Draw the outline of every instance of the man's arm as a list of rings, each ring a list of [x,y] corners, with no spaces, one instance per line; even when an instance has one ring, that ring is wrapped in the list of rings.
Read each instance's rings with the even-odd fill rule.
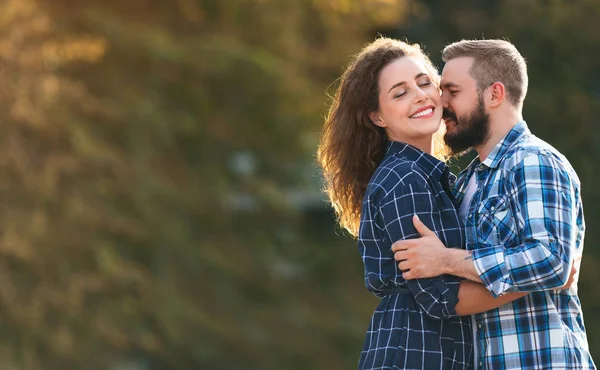
[[[562,288],[569,279],[569,272],[577,253],[578,221],[581,206],[577,179],[572,177],[568,169],[557,159],[549,155],[538,153],[525,158],[513,168],[507,182],[507,189],[514,206],[513,232],[518,233],[521,244],[509,248],[499,245],[473,250],[473,260],[475,267],[485,286],[495,296],[510,292],[538,291]]]
[[[418,239],[405,240],[394,243],[392,249],[395,253],[395,259],[400,261],[398,265],[405,279],[410,279],[448,274],[463,277],[475,285],[465,284],[469,287],[482,287],[482,280],[476,270],[472,257],[472,252],[460,249],[446,248],[439,238],[420,220],[418,216],[414,215],[413,220],[414,227],[422,237]],[[577,281],[581,257],[580,253],[573,258],[568,281],[559,289],[567,289]],[[487,297],[497,299],[490,295],[488,290],[477,292],[481,294],[477,296],[483,300]],[[498,307],[503,304],[525,295],[515,293],[514,298],[506,300],[492,308]],[[464,280],[459,289],[463,290]],[[483,303],[487,305],[493,302]]]
[[[409,270],[402,275],[408,279],[433,276],[444,273],[461,276],[476,282],[480,280],[495,297],[508,292],[520,291],[525,292],[562,288],[568,283],[569,271],[574,266],[577,214],[575,208],[579,206],[577,202],[576,191],[567,172],[558,165],[555,160],[543,155],[529,156],[513,169],[510,194],[515,197],[518,205],[514,220],[523,243],[510,249],[500,245],[472,250],[471,262],[467,251],[443,250],[443,244],[433,236],[420,233],[425,236],[420,239],[395,243],[392,249],[395,253],[395,258],[400,261],[399,268],[404,271]],[[437,248],[418,248],[427,245]]]
[[[461,316],[470,315],[485,312],[511,302],[522,297],[526,296],[529,292],[517,292],[504,294],[498,297],[494,297],[482,284],[467,280],[463,280],[460,285],[458,295],[459,301],[455,307],[456,313]],[[569,278],[565,285],[560,289],[568,289],[578,281],[579,264],[582,256],[579,256],[574,259],[570,272]]]
[[[416,230],[423,237],[416,239],[403,240],[393,243],[392,250],[395,254],[395,259],[400,261],[399,267],[403,272],[403,277],[408,280],[416,278],[431,277],[447,274],[461,277],[481,284],[482,280],[476,270],[472,259],[472,255],[471,251],[460,249],[446,248],[437,235],[433,232],[421,221],[419,217],[415,214],[412,221]]]
[[[399,263],[399,267],[403,272],[403,277],[407,279],[424,274],[434,274],[438,272],[462,277],[469,280],[461,281],[458,293],[458,302],[455,307],[456,313],[461,316],[484,312],[496,308],[513,301],[526,295],[528,293],[508,293],[496,298],[485,288],[474,266],[471,252],[459,249],[446,248],[433,232],[415,215],[412,220],[416,230],[421,234],[422,238],[418,239],[419,243],[407,243],[406,249],[394,253],[396,259],[406,257],[410,260],[403,260]],[[416,255],[421,251],[429,252],[421,255]],[[410,263],[414,257],[418,263]],[[403,244],[398,244],[403,248]],[[396,244],[395,249],[399,248]]]
[[[373,215],[371,219],[378,220],[378,224],[372,226],[380,228],[387,236],[380,241],[381,254],[387,253],[388,259],[385,263],[390,263],[394,268],[396,264],[389,252],[390,244],[395,240],[406,240],[420,236],[413,224],[411,214],[419,214],[425,223],[433,227],[443,224],[439,218],[441,215],[434,197],[425,180],[416,173],[412,172],[395,185],[395,188],[373,203]],[[434,319],[441,319],[456,315],[454,308],[458,299],[458,291],[461,279],[455,276],[446,275],[429,279],[414,279],[406,281],[407,286],[411,291],[416,302],[428,316]],[[396,269],[398,276],[397,282],[402,282],[401,271]],[[381,264],[381,260],[375,261]]]

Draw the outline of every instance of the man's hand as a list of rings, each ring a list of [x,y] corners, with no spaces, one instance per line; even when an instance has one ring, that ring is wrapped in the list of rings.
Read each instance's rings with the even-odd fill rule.
[[[571,270],[568,281],[558,290],[566,290],[570,289],[573,285],[577,286],[577,281],[578,283],[580,265],[582,257],[582,255],[578,253],[575,256],[571,265]]]
[[[392,250],[397,261],[400,261],[398,265],[405,279],[428,278],[438,276],[446,273],[447,255],[448,250],[434,232],[427,228],[420,220],[416,214],[413,218],[413,223],[416,229],[422,236],[422,238],[396,241],[392,246]]]

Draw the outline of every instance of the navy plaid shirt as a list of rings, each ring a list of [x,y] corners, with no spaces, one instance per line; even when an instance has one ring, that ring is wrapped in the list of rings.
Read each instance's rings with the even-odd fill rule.
[[[374,313],[366,336],[359,362],[359,369],[472,369],[472,331],[469,318],[456,317],[455,307],[460,281],[457,277],[447,275],[430,279],[404,280],[391,251],[392,243],[398,240],[420,237],[412,223],[414,213],[448,245],[464,246],[464,234],[450,190],[455,178],[444,163],[416,148],[399,142],[389,142],[386,149],[386,155],[369,183],[363,203],[359,233],[359,248],[364,264],[366,288],[382,299]]]
[[[466,225],[467,249],[472,250],[475,267],[487,289],[495,296],[517,291],[534,292],[499,308],[474,316],[477,327],[475,336],[476,364],[481,369],[596,369],[589,353],[582,312],[576,285],[567,290],[558,290],[569,277],[571,263],[575,255],[582,253],[585,228],[579,179],[567,159],[552,147],[530,133],[525,122],[521,122],[511,130],[482,163],[476,158],[460,175],[455,188],[457,201],[461,201],[471,175],[476,176],[477,189],[470,203]]]

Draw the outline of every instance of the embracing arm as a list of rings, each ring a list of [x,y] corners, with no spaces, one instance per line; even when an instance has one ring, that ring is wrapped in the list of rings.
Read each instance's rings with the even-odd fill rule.
[[[519,246],[511,253],[507,253],[504,248],[494,247],[479,249],[474,252],[463,250],[446,248],[435,234],[415,215],[413,221],[415,228],[422,236],[422,238],[395,242],[392,249],[395,253],[396,260],[400,261],[399,265],[405,279],[412,279],[447,274],[463,277],[476,283],[462,281],[459,293],[459,302],[456,308],[458,314],[462,315],[486,311],[512,301],[525,295],[523,292],[536,291],[555,288],[562,289],[568,289],[577,280],[577,276],[581,254],[576,254],[567,258],[571,262],[563,266],[564,262],[560,263],[560,268],[570,275],[563,277],[552,274],[544,276],[535,275],[533,268],[550,264],[557,258],[550,258],[542,259],[532,266],[526,266],[520,281],[527,282],[533,278],[539,285],[530,286],[530,290],[520,289],[521,293],[507,293],[508,289],[497,293],[487,285],[487,290],[479,283],[486,282],[479,273],[473,260],[473,253],[477,253],[494,268],[500,269],[508,262],[525,258],[535,261],[530,255],[536,252],[535,248],[523,250],[523,246]],[[553,281],[558,278],[562,285],[558,285]],[[546,287],[542,284],[549,282],[553,285]],[[566,253],[572,252],[567,244]],[[537,221],[527,218],[531,224]],[[543,248],[544,244],[540,243],[536,245]],[[495,259],[488,257],[492,255]]]
[[[518,231],[521,243],[515,247],[507,248],[501,245],[473,250],[474,266],[485,286],[495,297],[508,292],[528,292],[561,288],[567,283],[577,254],[577,230],[580,201],[578,183],[558,160],[547,155],[538,154],[525,157],[512,171],[508,189],[516,208],[514,217],[515,227]]]
[[[463,280],[460,285],[458,296],[459,301],[455,307],[457,314],[461,316],[470,315],[487,311],[497,308],[507,303],[511,302],[528,294],[524,292],[508,293],[496,298],[480,283],[476,283],[468,280]]]
[[[461,316],[470,315],[487,311],[494,309],[520,298],[526,296],[529,292],[518,292],[506,293],[495,298],[491,292],[486,289],[482,284],[467,280],[463,280],[460,285],[458,296],[459,301],[455,307],[457,314]],[[568,280],[560,289],[566,289],[570,288],[572,284],[578,280],[579,264],[581,257],[577,256],[572,263]]]
[[[483,284],[482,280],[475,267],[472,256],[472,252],[463,249],[445,248],[441,256],[444,257],[440,260],[444,262],[441,266],[442,273],[445,273],[461,277],[476,283]],[[419,224],[424,226],[418,218],[414,221],[415,225]],[[425,233],[427,232],[421,226],[421,231]]]
[[[414,228],[423,236],[414,243],[408,243],[409,247],[417,243],[424,243],[424,249],[409,249],[397,254],[404,257],[413,258],[418,251],[428,252],[418,255],[420,263],[411,265],[409,261],[402,261],[399,265],[404,272],[403,276],[408,279],[425,272],[429,274],[445,273],[462,277],[466,279],[461,281],[458,293],[458,302],[455,307],[456,313],[461,316],[484,312],[496,308],[526,295],[526,293],[512,293],[496,298],[482,285],[482,281],[474,267],[471,251],[458,249],[446,248],[435,234],[415,215],[413,219]]]
[[[399,240],[394,243],[391,250],[395,253],[395,259],[399,261],[399,267],[403,272],[403,278],[408,279],[431,277],[446,274],[457,276],[470,280],[477,283],[482,283],[480,276],[475,268],[472,257],[472,252],[463,249],[447,248],[441,241],[436,234],[426,226],[416,213],[412,218],[413,225],[421,237],[416,239],[404,240]]]
[[[408,240],[419,236],[412,222],[412,214],[419,214],[423,220],[435,230],[443,230],[443,222],[435,198],[424,180],[418,174],[410,173],[380,200],[376,202],[377,212],[375,217],[385,235],[384,243],[389,251],[391,243],[396,240]],[[444,275],[425,279],[414,279],[406,281],[406,285],[411,291],[416,302],[429,317],[439,319],[457,315],[454,308],[458,299],[458,291],[461,279],[455,276]],[[396,272],[398,281],[404,281],[401,271],[396,268]],[[392,263],[396,265],[392,258]]]

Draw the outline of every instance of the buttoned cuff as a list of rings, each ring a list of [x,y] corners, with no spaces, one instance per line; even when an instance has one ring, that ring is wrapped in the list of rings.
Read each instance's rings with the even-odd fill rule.
[[[493,246],[471,251],[475,268],[484,285],[492,294],[495,298],[512,290],[514,284],[508,273],[508,269],[505,260],[504,254],[505,250],[503,246]]]

